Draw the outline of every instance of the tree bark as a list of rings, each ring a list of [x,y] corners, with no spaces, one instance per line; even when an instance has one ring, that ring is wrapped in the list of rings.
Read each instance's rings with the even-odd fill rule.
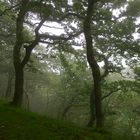
[[[21,56],[21,47],[23,47],[23,27],[24,17],[26,13],[26,9],[25,11],[27,5],[29,1],[28,0],[24,1],[25,0],[21,1],[21,5],[20,9],[16,22],[16,43],[14,47],[13,54],[13,58],[15,73],[15,88],[13,100],[11,104],[15,105],[16,106],[21,106],[22,104],[23,92],[24,76],[24,72],[23,70],[24,66],[22,65]]]
[[[88,127],[92,127],[95,123],[96,118],[95,117],[95,98],[93,92],[95,91],[92,91],[90,95],[90,117],[89,121],[87,125]]]
[[[17,106],[21,106],[22,105],[23,91],[24,76],[23,68],[21,66],[17,66],[16,64],[15,69],[15,89],[14,96],[12,104]]]
[[[94,89],[92,93],[91,94],[91,98],[90,102],[91,106],[91,112],[93,111],[93,102],[95,106],[95,112],[96,124],[96,128],[102,128],[103,126],[103,115],[102,110],[101,93],[101,78],[100,69],[95,58],[95,56],[93,50],[93,43],[92,38],[91,27],[92,15],[94,11],[93,12],[93,8],[94,4],[98,1],[91,0],[88,0],[87,16],[86,17],[84,21],[84,33],[86,41],[86,47],[87,59],[92,71],[92,73],[94,84]],[[94,119],[93,113],[91,113],[91,119],[92,118]],[[95,101],[94,99],[95,97]]]
[[[5,94],[5,97],[10,97],[11,96],[12,88],[12,83],[14,75],[13,71],[10,70],[8,73],[8,79],[7,86]]]
[[[35,40],[34,40],[28,45],[24,45],[23,30],[24,19],[26,14],[30,9],[28,9],[28,6],[30,1],[28,0],[22,0],[21,3],[20,10],[17,18],[16,25],[16,43],[14,47],[13,57],[14,59],[15,77],[15,90],[13,99],[12,104],[17,106],[21,106],[22,105],[22,101],[24,90],[23,92],[24,76],[24,66],[28,63],[31,53],[33,49],[38,43],[40,38],[39,37],[39,30],[45,21],[45,19],[42,19],[40,23],[38,25],[35,30]],[[25,51],[25,55],[22,60],[21,58],[21,48],[24,47]]]

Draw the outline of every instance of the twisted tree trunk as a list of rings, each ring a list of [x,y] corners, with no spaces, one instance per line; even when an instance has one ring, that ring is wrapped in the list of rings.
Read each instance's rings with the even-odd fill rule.
[[[92,71],[92,73],[94,84],[94,89],[92,93],[91,94],[90,100],[91,118],[91,123],[93,123],[94,117],[94,112],[93,114],[94,109],[93,109],[95,106],[95,111],[96,127],[98,128],[102,128],[103,124],[103,115],[102,110],[101,93],[101,78],[100,69],[95,58],[95,56],[93,50],[94,48],[92,38],[91,27],[92,15],[94,11],[94,9],[93,11],[94,5],[97,1],[92,0],[88,0],[87,16],[86,17],[84,23],[84,33],[86,41],[86,47],[87,59]],[[88,124],[91,125],[93,124]]]
[[[22,1],[21,4],[20,9],[16,22],[16,43],[14,47],[13,56],[14,61],[15,75],[15,88],[14,95],[13,99],[12,104],[17,106],[21,106],[22,103],[23,91],[24,76],[23,67],[21,63],[21,47],[23,47],[23,27],[24,17],[26,13],[25,11],[26,11],[25,9],[28,2],[28,0],[24,1]]]

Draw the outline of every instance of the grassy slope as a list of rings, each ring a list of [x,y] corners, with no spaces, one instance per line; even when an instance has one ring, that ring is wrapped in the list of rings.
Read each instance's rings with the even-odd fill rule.
[[[91,129],[83,128],[78,127],[73,124],[70,124],[62,121],[49,118],[45,117],[47,116],[42,116],[35,113],[29,112],[22,109],[15,108],[5,104],[4,102],[0,101],[0,140],[95,140],[102,140],[106,139],[108,140],[110,138],[105,138],[105,136],[98,133]]]

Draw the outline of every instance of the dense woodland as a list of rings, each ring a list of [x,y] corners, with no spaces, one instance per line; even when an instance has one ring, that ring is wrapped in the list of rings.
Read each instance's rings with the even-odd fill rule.
[[[74,123],[78,126],[87,127],[92,127],[98,130],[107,130],[113,135],[125,136],[126,140],[140,139],[140,0],[0,0],[0,88],[0,95],[2,99],[4,98],[9,102],[10,106],[17,107],[21,107],[31,111],[40,113],[49,117],[67,121]]]

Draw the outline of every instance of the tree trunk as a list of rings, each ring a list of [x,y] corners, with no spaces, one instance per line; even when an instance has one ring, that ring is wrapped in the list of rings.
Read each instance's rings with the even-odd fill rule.
[[[96,124],[96,128],[102,128],[103,124],[103,115],[102,110],[101,93],[101,82],[100,84],[101,78],[100,69],[95,58],[95,55],[93,51],[93,43],[92,38],[91,27],[92,15],[94,11],[93,12],[93,7],[96,1],[92,0],[88,0],[87,16],[86,17],[84,23],[84,33],[86,41],[86,43],[87,59],[92,71],[92,73],[94,84],[94,89],[91,96],[90,104],[91,108],[90,107],[91,111],[91,120],[95,119],[94,118],[93,107],[93,102],[95,106],[95,112]],[[94,99],[95,97],[95,101]]]
[[[10,70],[8,73],[8,79],[7,86],[5,94],[5,97],[10,97],[12,90],[12,82],[14,75],[14,73]]]
[[[95,107],[96,121],[96,126],[97,128],[101,128],[103,125],[103,115],[102,108],[101,93],[101,84],[100,79],[101,81],[101,75],[94,74],[94,89],[95,103]]]
[[[20,9],[16,22],[16,43],[14,47],[13,56],[14,60],[15,76],[15,88],[14,95],[13,99],[12,104],[16,106],[20,106],[22,105],[22,101],[24,90],[23,92],[24,76],[24,70],[23,70],[25,65],[26,65],[30,57],[31,53],[31,52],[33,48],[36,44],[37,43],[36,41],[31,44],[28,46],[27,46],[24,58],[23,59],[22,61],[21,58],[21,48],[24,47],[23,36],[23,30],[24,18],[26,14],[29,11],[26,11],[26,9],[28,5],[29,0],[22,0],[21,3]]]
[[[13,105],[20,106],[22,105],[23,91],[24,76],[23,68],[21,66],[15,65],[15,86],[14,97],[12,103]]]
[[[95,116],[95,99],[93,91],[94,92],[93,90],[90,95],[90,117],[89,121],[87,125],[88,127],[92,127],[94,124],[96,119]]]

